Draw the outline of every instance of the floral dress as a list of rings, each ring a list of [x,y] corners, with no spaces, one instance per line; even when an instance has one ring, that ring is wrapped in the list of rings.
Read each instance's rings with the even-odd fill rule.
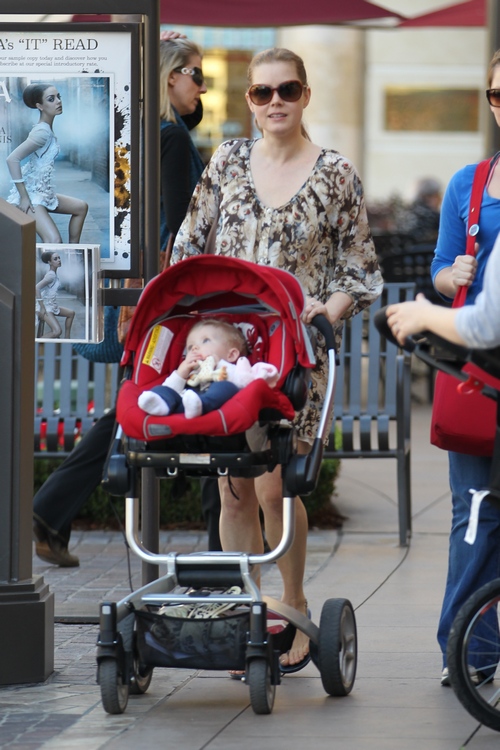
[[[275,208],[262,204],[255,191],[250,166],[250,154],[255,140],[246,140],[227,158],[235,141],[225,142],[218,148],[197,185],[185,219],[177,235],[172,256],[173,263],[203,252],[206,240],[213,222],[219,211],[216,241],[216,254],[236,257],[289,271],[301,282],[306,295],[325,303],[335,291],[346,292],[354,301],[343,317],[350,317],[372,303],[381,293],[383,284],[368,223],[361,181],[352,163],[334,150],[322,150],[308,178],[298,192],[285,205]],[[296,421],[298,437],[310,443],[315,436],[327,387],[328,366],[322,338],[318,333],[317,359],[307,405]],[[337,346],[341,344],[342,320],[334,326]]]

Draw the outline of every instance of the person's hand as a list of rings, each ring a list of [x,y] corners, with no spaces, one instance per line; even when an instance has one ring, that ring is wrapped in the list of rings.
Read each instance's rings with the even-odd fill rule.
[[[306,325],[310,324],[313,318],[318,314],[322,314],[329,320],[328,312],[326,306],[317,300],[316,299],[307,297],[306,300],[306,305],[302,314],[302,320]]]
[[[187,36],[178,31],[170,30],[165,30],[160,33],[160,41],[166,41],[181,38],[185,39]]]
[[[471,255],[461,255],[456,257],[451,269],[451,279],[456,289],[461,286],[471,286],[476,274],[477,268],[477,261],[475,257]],[[475,248],[477,253],[478,247],[476,242]]]
[[[413,334],[418,333],[426,329],[425,315],[432,306],[431,302],[425,298],[423,294],[419,293],[414,301],[410,301],[396,304],[389,305],[386,311],[387,321],[393,335],[402,346],[407,337]]]
[[[20,200],[19,206],[18,206],[20,210],[27,214],[34,213],[34,209],[29,197],[23,198],[25,197],[21,197]]]
[[[199,367],[199,362],[204,359],[201,354],[196,351],[190,351],[186,356],[177,369],[179,376],[186,380],[188,379],[193,372]]]

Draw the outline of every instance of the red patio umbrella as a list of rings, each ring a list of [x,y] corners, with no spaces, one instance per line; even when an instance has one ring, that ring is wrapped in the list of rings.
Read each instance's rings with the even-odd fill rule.
[[[452,26],[478,27],[486,25],[486,0],[470,0],[466,2],[450,3],[449,7],[430,13],[411,18],[383,8],[369,0],[312,0],[308,3],[293,4],[288,0],[247,0],[179,0],[160,0],[160,20],[162,24],[220,27],[266,27],[314,24],[346,24],[364,21],[380,21],[384,19],[392,19],[397,27],[438,26]],[[110,21],[110,15],[73,15],[73,21]]]
[[[385,18],[401,19],[398,14],[389,11],[368,0],[315,0],[309,4],[303,3],[292,4],[287,0],[252,0],[248,3],[240,0],[167,0],[160,0],[160,20],[161,24],[230,27],[265,27],[312,24],[337,24]],[[72,21],[109,20],[109,16],[83,15],[74,15]]]
[[[404,21],[399,24],[399,28],[414,27],[447,26],[455,26],[478,27],[487,25],[486,16],[487,18],[486,0],[469,0],[469,1],[426,14]]]

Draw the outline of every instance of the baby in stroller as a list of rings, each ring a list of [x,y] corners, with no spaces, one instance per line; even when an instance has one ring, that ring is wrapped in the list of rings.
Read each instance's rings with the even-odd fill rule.
[[[258,361],[252,366],[247,358],[241,355],[247,354],[247,344],[241,329],[223,320],[212,318],[199,320],[189,331],[186,342],[186,356],[177,368],[165,380],[161,385],[145,391],[139,396],[138,405],[149,414],[163,416],[173,413],[183,413],[188,420],[218,408],[244,387],[257,378],[262,378],[271,386],[277,385],[278,377],[278,369],[273,365]]]
[[[154,667],[229,670],[249,685],[252,707],[256,713],[271,713],[275,689],[286,669],[281,659],[301,634],[311,650],[301,664],[287,668],[296,671],[313,658],[328,695],[348,695],[354,683],[358,653],[354,611],[348,599],[328,599],[323,605],[319,627],[302,609],[260,592],[259,566],[277,561],[291,551],[295,535],[296,498],[311,493],[317,482],[332,412],[335,381],[335,340],[332,326],[325,316],[315,315],[313,325],[324,338],[328,374],[317,434],[308,453],[299,452],[293,419],[305,406],[315,361],[312,340],[301,318],[305,297],[297,278],[285,271],[234,258],[223,258],[208,254],[190,258],[167,269],[147,285],[139,301],[125,345],[122,363],[126,375],[117,398],[117,420],[122,431],[109,461],[107,490],[126,497],[126,537],[131,550],[147,563],[166,566],[166,574],[117,602],[103,602],[101,610],[97,660],[103,705],[110,714],[124,711],[129,691],[146,692]],[[139,506],[143,468],[153,472],[156,479],[214,476],[233,485],[239,480],[266,480],[270,472],[279,473],[281,483],[282,533],[268,551],[240,550],[184,554],[173,552],[161,554],[147,548],[141,538]],[[166,415],[149,414],[138,404],[142,394],[164,388],[173,372],[181,370],[182,380],[188,379],[191,366],[181,367],[194,336],[215,330],[213,319],[230,325],[224,332],[243,331],[248,363],[241,342],[215,349],[216,356],[227,361],[229,370],[243,368],[252,379],[221,405],[190,419],[176,410]],[[199,605],[209,617],[202,617],[191,605]],[[188,611],[197,614],[179,618],[176,613]],[[235,488],[235,503],[243,501]],[[188,624],[189,638],[183,639]]]

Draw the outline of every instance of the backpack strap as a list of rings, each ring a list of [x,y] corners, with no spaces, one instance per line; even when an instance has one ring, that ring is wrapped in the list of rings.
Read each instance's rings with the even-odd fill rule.
[[[479,230],[479,219],[481,206],[484,190],[492,170],[500,155],[499,151],[493,158],[478,162],[474,175],[469,206],[469,211],[467,227],[466,255],[475,255],[475,238]],[[457,291],[451,307],[460,307],[464,305],[468,289],[466,286],[460,286]]]

